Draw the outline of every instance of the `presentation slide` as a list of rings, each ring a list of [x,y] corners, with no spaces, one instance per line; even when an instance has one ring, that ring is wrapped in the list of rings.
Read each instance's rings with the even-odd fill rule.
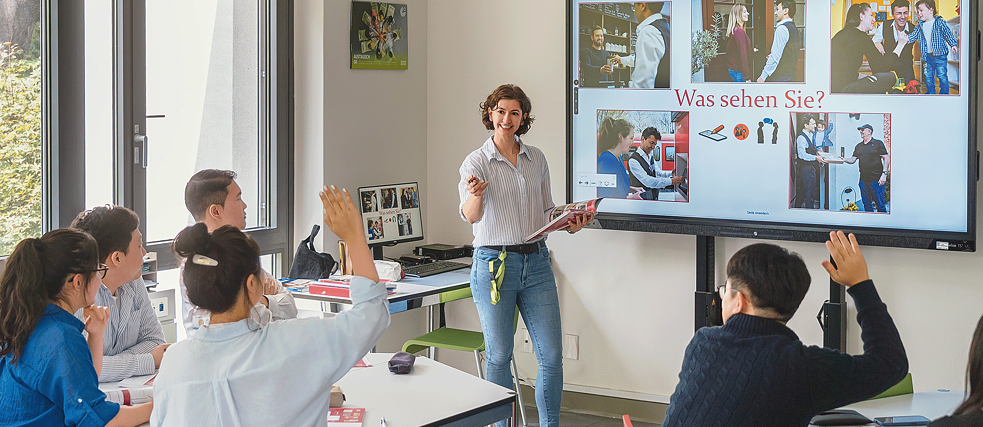
[[[975,135],[970,135],[970,50],[962,35],[970,33],[970,9],[979,5],[969,1],[762,1],[733,2],[705,0],[635,3],[574,0],[572,17],[571,82],[571,175],[573,202],[604,197],[598,212],[720,220],[967,233],[970,213],[970,165],[975,165]]]
[[[411,240],[417,240],[423,237],[421,213],[418,185],[414,183],[409,183],[370,187],[363,187],[358,189],[364,229],[368,245]]]

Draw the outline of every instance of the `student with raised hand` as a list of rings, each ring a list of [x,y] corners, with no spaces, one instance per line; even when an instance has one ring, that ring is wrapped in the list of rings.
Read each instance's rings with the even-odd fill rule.
[[[153,374],[160,365],[164,352],[167,348],[162,328],[152,307],[142,276],[143,256],[147,253],[142,245],[142,235],[139,230],[139,217],[131,210],[122,206],[106,205],[82,212],[73,220],[71,227],[89,233],[97,241],[99,257],[108,268],[96,295],[95,305],[108,307],[109,317],[103,336],[102,363],[99,382],[112,382],[135,376]],[[82,311],[75,312],[77,318],[84,319]]]
[[[229,225],[241,230],[246,228],[246,205],[242,198],[242,190],[235,180],[236,172],[228,170],[206,169],[195,173],[189,180],[185,188],[185,204],[195,221],[206,225],[209,233],[223,226]],[[296,318],[298,312],[293,296],[268,272],[261,270],[260,280],[264,288],[264,295],[257,303],[255,314],[259,322],[264,324],[272,320]],[[182,296],[182,319],[187,335],[191,336],[202,326],[209,322],[210,313],[189,301],[186,287],[183,281],[183,274],[179,272],[179,285]],[[183,272],[184,260],[180,268]]]
[[[151,426],[207,425],[212,426],[323,426],[328,414],[331,385],[343,376],[370,350],[386,329],[390,321],[385,286],[380,284],[361,224],[361,215],[346,190],[339,191],[332,186],[320,193],[328,227],[348,244],[355,277],[351,281],[352,308],[331,318],[292,319],[260,324],[249,316],[264,292],[257,244],[235,226],[224,226],[210,233],[202,223],[183,229],[173,241],[175,252],[187,260],[183,273],[191,302],[211,313],[211,320],[192,337],[169,347],[154,384],[155,408],[151,417]]]
[[[969,354],[966,383],[968,394],[963,402],[953,411],[952,415],[940,418],[930,423],[928,427],[969,427],[983,425],[983,317],[981,317],[974,332]]]
[[[149,420],[153,402],[124,408],[106,400],[106,395],[98,387],[98,371],[102,363],[103,334],[109,315],[108,308],[93,305],[107,267],[99,263],[97,244],[91,236],[81,231],[70,229],[59,229],[48,232],[40,238],[29,238],[21,241],[8,258],[0,284],[0,425],[31,425],[134,426]],[[71,314],[81,309],[84,314],[84,322]],[[82,330],[88,331],[88,338],[83,338]]]
[[[822,264],[835,282],[845,286],[855,302],[864,348],[864,354],[854,356],[826,348],[804,345],[786,324],[798,308],[808,289],[811,279],[802,258],[774,244],[758,243],[739,249],[727,263],[727,283],[718,287],[722,300],[723,326],[699,329],[686,349],[678,384],[670,400],[663,426],[807,426],[813,416],[821,412],[870,398],[901,381],[908,372],[908,360],[897,329],[868,275],[866,264],[855,236],[832,231],[826,245],[835,264],[824,260]]]

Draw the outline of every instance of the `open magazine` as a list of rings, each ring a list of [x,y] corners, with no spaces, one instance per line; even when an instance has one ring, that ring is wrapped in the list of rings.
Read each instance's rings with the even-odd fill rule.
[[[524,238],[524,242],[528,242],[540,239],[547,234],[554,231],[565,229],[568,227],[570,221],[575,220],[577,215],[588,213],[597,213],[596,207],[603,198],[600,198],[568,204],[560,205],[553,208],[549,214],[550,222],[543,227],[532,234]]]

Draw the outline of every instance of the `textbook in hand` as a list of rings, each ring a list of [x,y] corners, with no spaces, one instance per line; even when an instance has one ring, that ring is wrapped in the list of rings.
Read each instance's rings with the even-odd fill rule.
[[[596,207],[603,198],[589,200],[557,206],[552,209],[549,214],[550,222],[543,227],[532,234],[524,238],[524,242],[528,242],[540,239],[547,234],[551,232],[568,228],[568,222],[576,219],[577,215],[588,213],[596,213]]]

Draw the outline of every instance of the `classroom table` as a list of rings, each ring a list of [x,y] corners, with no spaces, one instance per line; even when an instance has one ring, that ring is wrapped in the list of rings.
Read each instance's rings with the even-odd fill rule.
[[[388,427],[429,426],[476,426],[487,425],[505,419],[512,419],[516,400],[514,390],[505,388],[472,375],[424,357],[417,357],[411,372],[405,375],[397,375],[389,372],[387,363],[393,353],[371,353],[366,356],[372,367],[354,368],[335,384],[342,388],[346,399],[343,407],[366,408],[362,426],[377,426],[384,416]]]
[[[849,405],[842,408],[855,410],[867,418],[912,415],[921,415],[933,420],[951,413],[962,401],[964,397],[964,391],[935,390],[864,401]],[[867,425],[877,425],[872,423]]]

